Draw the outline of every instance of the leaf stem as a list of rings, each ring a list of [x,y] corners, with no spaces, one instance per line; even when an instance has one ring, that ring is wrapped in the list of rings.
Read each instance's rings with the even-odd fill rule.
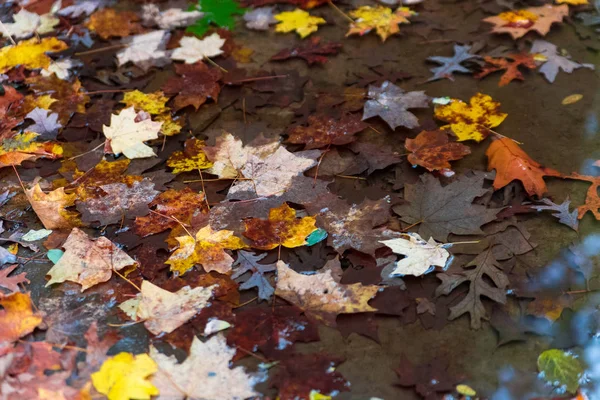
[[[327,2],[330,7],[332,8],[347,20],[351,23],[355,23],[355,21],[340,9],[330,0],[327,1]]]

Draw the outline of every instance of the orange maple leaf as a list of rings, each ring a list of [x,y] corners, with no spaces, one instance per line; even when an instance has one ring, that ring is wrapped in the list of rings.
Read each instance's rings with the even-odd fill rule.
[[[0,346],[16,341],[21,337],[32,332],[42,321],[42,317],[38,314],[33,312],[31,299],[28,294],[17,292],[5,297],[0,298],[0,304],[3,308],[0,312]]]
[[[106,39],[113,37],[124,37],[143,32],[143,28],[139,23],[139,18],[135,12],[127,11],[119,12],[110,8],[104,8],[104,9],[97,11],[91,15],[89,21],[86,25],[90,31],[97,33],[101,38]]]
[[[501,87],[506,85],[515,79],[524,80],[524,77],[518,67],[521,66],[531,69],[537,68],[537,65],[532,54],[523,54],[512,54],[504,58],[496,58],[485,56],[484,61],[488,64],[483,67],[481,72],[475,75],[475,78],[480,79],[494,72],[502,70],[507,70],[502,76],[499,82],[498,86]]]
[[[507,33],[511,35],[513,39],[517,39],[532,31],[537,31],[540,35],[545,36],[549,31],[553,23],[560,23],[564,17],[568,16],[569,10],[568,5],[564,4],[559,6],[547,5],[519,10],[513,10],[501,13],[495,16],[485,18],[483,21],[495,25],[491,32],[498,33]]]

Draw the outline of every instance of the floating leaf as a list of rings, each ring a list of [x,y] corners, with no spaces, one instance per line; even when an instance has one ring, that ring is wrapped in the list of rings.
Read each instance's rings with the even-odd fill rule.
[[[538,370],[543,374],[543,378],[552,385],[560,387],[564,386],[569,393],[575,393],[579,386],[579,382],[584,372],[584,368],[578,358],[569,352],[556,349],[550,349],[541,353],[537,360]]]
[[[325,24],[327,21],[320,17],[311,16],[308,12],[298,9],[295,10],[281,13],[275,15],[275,19],[279,22],[275,29],[276,32],[288,33],[293,31],[297,32],[300,37],[304,38],[318,30],[318,25]]]
[[[346,36],[356,34],[363,35],[368,33],[374,29],[383,42],[390,36],[398,33],[399,29],[398,24],[409,23],[408,17],[415,15],[416,13],[406,7],[400,7],[393,12],[390,8],[379,5],[374,7],[368,6],[362,6],[357,9],[350,12],[349,16],[357,20],[351,24]]]

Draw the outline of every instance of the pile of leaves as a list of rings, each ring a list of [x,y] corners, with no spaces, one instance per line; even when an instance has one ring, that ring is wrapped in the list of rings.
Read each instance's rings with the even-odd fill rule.
[[[462,98],[429,95],[425,83],[440,80],[481,79],[502,72],[497,86],[515,87],[536,69],[551,84],[560,73],[595,67],[572,60],[564,50],[547,40],[574,9],[584,13],[586,1],[565,0],[517,8],[521,2],[477,2],[484,12],[515,3],[515,7],[481,19],[480,41],[452,42],[453,56],[435,55],[415,62],[426,72],[427,62],[436,64],[426,82],[416,82],[411,75],[385,66],[387,56],[377,47],[424,29],[448,29],[435,25],[436,1],[411,1],[413,8],[371,4],[354,8],[318,0],[200,0],[196,3],[93,0],[15,0],[1,5],[0,94],[0,236],[0,399],[244,399],[248,398],[325,399],[351,390],[351,384],[337,368],[345,359],[334,352],[301,352],[296,343],[318,342],[322,326],[378,340],[378,317],[394,316],[405,326],[419,319],[424,328],[440,329],[454,319],[469,317],[471,329],[496,328],[501,344],[523,338],[525,327],[515,326],[511,305],[521,304],[530,316],[557,320],[563,309],[530,290],[536,277],[513,274],[511,265],[537,246],[519,217],[543,210],[576,232],[583,217],[600,220],[599,176],[556,170],[527,155],[535,143],[520,144],[502,125],[509,116],[492,94],[473,92]],[[398,383],[429,400],[448,394],[477,397],[466,376],[439,359],[417,366],[404,357],[398,360]],[[573,354],[550,348],[539,356],[540,379],[562,387],[569,395],[585,396],[580,388],[584,367]],[[357,55],[362,72],[348,74],[345,85],[314,85],[303,66],[327,75],[342,53],[353,54],[372,33],[380,38],[371,55]],[[567,197],[559,204],[548,194],[547,180],[570,180],[590,183],[585,202],[572,207]],[[287,33],[297,33],[296,45],[274,51],[244,39],[246,34],[275,44]],[[487,170],[452,168],[485,151]],[[340,41],[328,41],[315,33],[334,29]],[[493,48],[484,41],[501,35],[503,46]],[[363,183],[376,182],[374,191]]]

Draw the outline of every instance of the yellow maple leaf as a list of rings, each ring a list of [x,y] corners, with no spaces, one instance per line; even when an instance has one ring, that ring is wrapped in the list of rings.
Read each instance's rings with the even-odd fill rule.
[[[556,0],[556,3],[559,4],[579,5],[585,5],[589,4],[589,1],[587,0]]]
[[[225,273],[231,270],[231,266],[234,260],[231,256],[224,251],[225,249],[234,250],[242,249],[247,247],[245,243],[239,238],[235,236],[233,231],[226,230],[214,231],[210,226],[206,226],[198,231],[194,238],[188,235],[175,238],[179,243],[179,247],[165,263],[171,266],[171,270],[182,275],[196,264],[201,264],[206,272],[215,271],[221,273]]]
[[[406,23],[410,23],[407,18],[417,13],[406,7],[400,7],[393,12],[390,8],[379,5],[374,7],[368,6],[363,6],[350,12],[350,17],[357,19],[351,25],[346,37],[355,34],[363,35],[374,29],[384,42],[390,36],[399,32],[398,24]]]
[[[107,396],[109,400],[128,400],[133,399],[150,400],[152,396],[158,395],[159,391],[147,378],[158,371],[157,364],[146,354],[134,355],[130,353],[122,352],[104,361],[99,371],[92,374],[91,377],[94,387],[101,393]]]
[[[19,65],[23,65],[27,69],[47,68],[53,60],[44,53],[50,52],[58,52],[68,48],[66,43],[54,37],[50,37],[39,40],[37,38],[21,41],[16,45],[6,46],[0,49],[0,73],[3,73]]]
[[[450,124],[441,127],[441,129],[451,129],[453,133],[457,136],[458,141],[473,140],[480,142],[491,134],[491,129],[501,124],[508,114],[499,112],[500,103],[495,101],[490,96],[480,93],[476,93],[470,100],[469,104],[457,99],[452,99],[447,105],[438,105],[435,109],[435,117]]]
[[[126,92],[123,99],[120,101],[128,107],[134,107],[136,111],[142,110],[147,112],[152,115],[157,115],[169,111],[169,109],[166,105],[166,103],[169,99],[162,91],[158,91],[147,94],[135,89],[134,91]]]
[[[282,12],[275,15],[275,19],[281,22],[275,28],[276,32],[280,32],[285,33],[293,31],[297,32],[301,38],[305,38],[312,33],[318,31],[318,25],[325,24],[326,20],[320,17],[311,16],[308,12],[300,9],[296,9],[288,12]]]
[[[204,141],[195,139],[190,139],[185,142],[184,151],[177,151],[172,154],[167,161],[167,166],[173,168],[173,173],[176,174],[182,172],[195,171],[212,167],[213,163],[208,159],[206,154],[203,149],[204,149],[205,145]]]
[[[25,96],[21,110],[21,114],[26,114],[36,108],[40,108],[45,109],[49,111],[52,104],[58,100],[52,98],[52,96],[48,94],[39,96],[29,95]]]
[[[45,158],[54,159],[62,157],[63,151],[62,147],[58,144],[50,142],[36,142],[35,140],[39,135],[33,132],[25,132],[21,134],[17,134],[12,137],[3,139],[0,144],[0,168],[12,165],[18,165],[27,160],[32,161],[41,158]]]

